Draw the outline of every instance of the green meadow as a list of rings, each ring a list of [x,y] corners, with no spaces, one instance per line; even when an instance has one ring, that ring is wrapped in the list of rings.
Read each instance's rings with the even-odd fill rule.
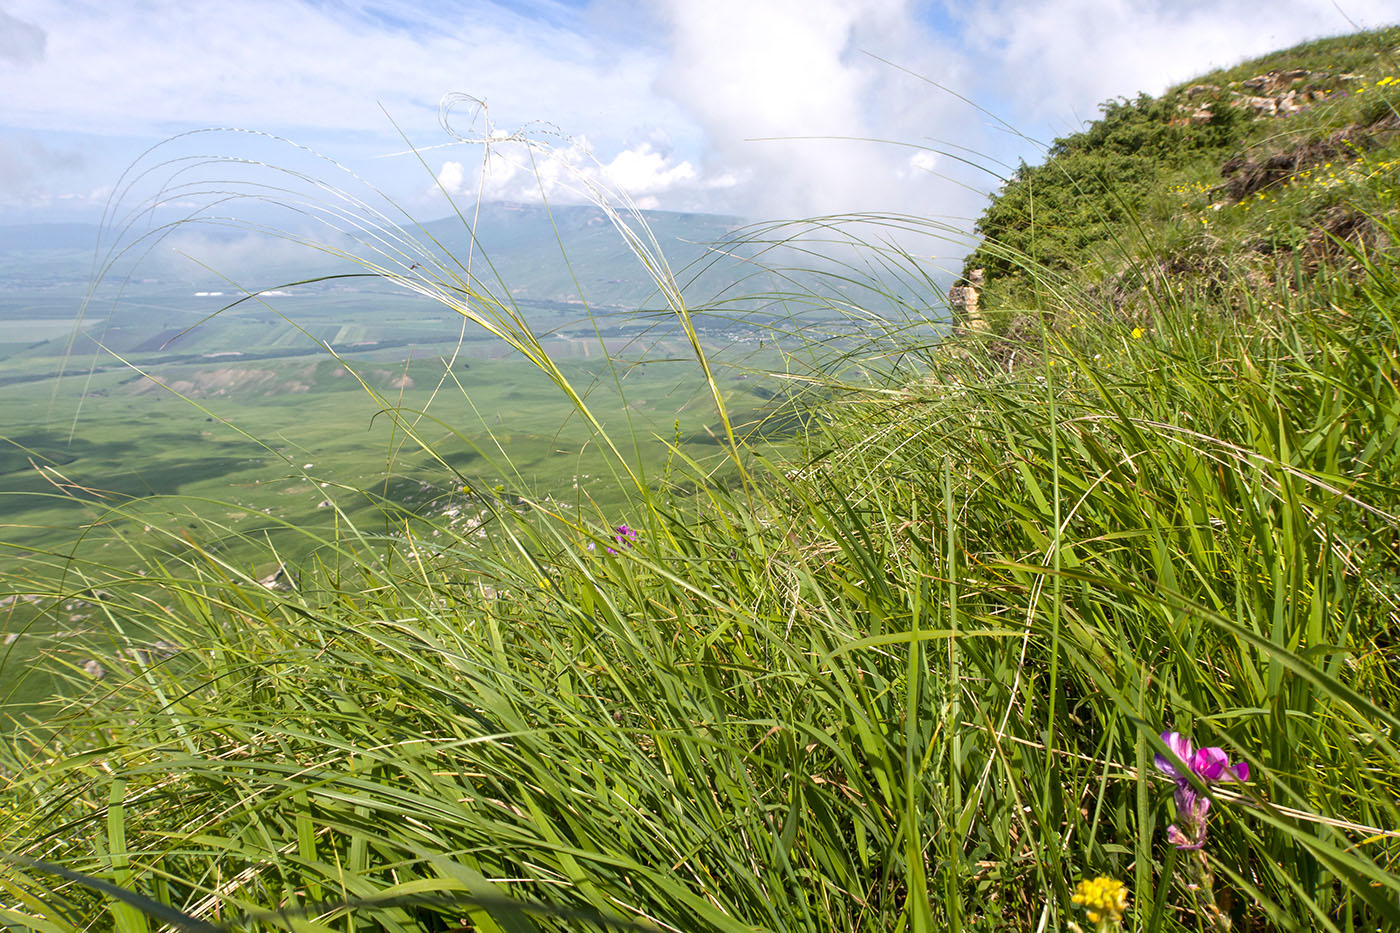
[[[40,658],[78,666],[90,658],[80,634],[95,630],[89,611],[39,612],[26,581],[76,574],[97,563],[134,571],[153,552],[220,554],[258,579],[312,556],[319,544],[310,531],[332,538],[346,522],[376,534],[398,535],[404,522],[422,523],[427,538],[458,535],[486,505],[528,498],[589,514],[617,511],[629,500],[583,422],[562,417],[557,389],[534,365],[431,306],[384,291],[375,296],[264,295],[265,306],[200,315],[198,306],[219,310],[232,296],[151,295],[126,299],[114,315],[76,330],[70,318],[9,319],[0,330],[18,347],[7,360],[9,412],[1,457],[7,631],[23,633],[9,645],[0,677],[11,716],[63,688]],[[654,324],[580,318],[577,307],[531,308],[531,324],[550,331],[542,344],[605,417],[600,425],[633,438],[638,463],[661,473],[673,446],[713,460],[718,440],[702,387],[684,358],[685,341],[658,335]],[[759,360],[755,329],[726,322],[711,329],[712,351],[730,370],[720,378],[740,413],[740,430],[775,434],[760,425],[781,407],[753,375]],[[47,310],[79,304],[49,299],[31,303]]]
[[[688,257],[678,219],[600,208],[552,229],[570,263],[534,281],[543,246],[471,265],[438,225],[347,224],[321,251],[352,266],[270,277],[305,289],[238,303],[210,277],[168,286],[113,264],[128,292],[64,331],[39,292],[67,287],[30,262],[4,334],[8,448],[4,451],[7,733],[0,754],[0,919],[35,931],[806,930],[1372,931],[1400,927],[1400,213],[1400,29],[1312,42],[1167,91],[1105,103],[1101,118],[1009,177],[982,218],[951,309],[944,276],[901,238],[953,233],[921,218],[862,216],[758,227]],[[649,274],[635,285],[615,272],[628,255]]]

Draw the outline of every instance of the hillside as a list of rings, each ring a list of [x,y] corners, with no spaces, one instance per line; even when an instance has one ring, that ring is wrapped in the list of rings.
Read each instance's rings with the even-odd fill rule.
[[[1395,107],[1395,75],[1400,65],[1400,30],[1389,29],[1312,43],[1202,76],[1154,98],[1144,94],[1104,103],[1101,117],[1089,129],[1055,141],[1041,165],[1023,165],[997,194],[976,227],[984,242],[964,262],[964,277],[981,268],[988,279],[982,309],[998,319],[996,330],[1011,328],[1017,309],[1099,300],[1124,319],[1141,319],[1166,287],[1239,302],[1254,291],[1345,257],[1344,243],[1375,248],[1384,234],[1382,221],[1400,206],[1400,116]]]
[[[335,507],[335,522],[239,538],[262,559],[235,556],[213,522],[124,525],[124,506],[83,530],[139,563],[38,547],[4,603],[46,622],[88,620],[48,652],[69,693],[15,729],[0,749],[0,919],[37,930],[369,930],[930,931],[935,930],[1356,931],[1400,928],[1400,219],[1395,215],[1399,29],[1320,41],[1200,78],[1162,96],[1124,99],[1009,182],[991,203],[956,299],[964,325],[939,344],[926,337],[945,309],[870,351],[841,347],[839,371],[777,365],[744,381],[780,400],[788,445],[763,448],[733,425],[725,386],[683,308],[674,309],[704,390],[714,459],[698,461],[676,436],[661,467],[643,463],[635,424],[600,420],[570,371],[503,317],[500,337],[533,363],[602,462],[568,504],[536,495],[504,469],[492,490],[461,487],[448,512],[414,513],[383,490],[337,490],[376,502],[381,521]],[[911,300],[869,284],[873,302],[848,308],[853,325],[880,320],[870,309]],[[47,473],[59,496],[80,493],[60,472]]]

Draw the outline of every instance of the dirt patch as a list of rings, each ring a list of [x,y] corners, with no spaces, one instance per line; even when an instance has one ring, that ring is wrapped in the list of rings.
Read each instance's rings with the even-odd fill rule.
[[[238,395],[254,395],[269,396],[308,392],[311,386],[306,382],[271,369],[243,367],[222,367],[197,371],[179,378],[160,380],[171,390],[189,398],[208,398]],[[163,391],[161,386],[151,381],[146,381],[134,387],[135,395]]]
[[[1354,125],[1343,128],[1322,139],[1310,140],[1274,154],[1260,157],[1238,156],[1223,164],[1220,171],[1226,182],[1215,190],[1236,204],[1265,189],[1285,184],[1304,171],[1327,162],[1348,163],[1358,160],[1367,151],[1386,141],[1400,130],[1400,120],[1392,113],[1367,126]]]
[[[1350,162],[1359,158],[1369,140],[1358,128],[1353,127],[1338,131],[1321,140],[1312,141],[1266,157],[1257,159],[1240,156],[1225,162],[1220,173],[1228,180],[1217,190],[1231,201],[1238,203],[1263,190],[1284,184],[1306,169],[1328,162]]]
[[[1347,256],[1347,245],[1370,249],[1379,246],[1384,233],[1372,217],[1346,206],[1335,206],[1318,217],[1317,226],[1309,231],[1301,249],[1305,269],[1313,269],[1342,260]]]

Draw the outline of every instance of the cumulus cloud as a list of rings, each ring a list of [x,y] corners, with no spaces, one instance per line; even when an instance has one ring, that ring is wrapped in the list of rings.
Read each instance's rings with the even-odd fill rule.
[[[643,143],[637,147],[622,151],[604,167],[604,174],[617,185],[628,192],[645,195],[665,191],[678,186],[693,184],[698,180],[698,173],[689,161],[676,162],[673,158],[653,148],[650,143]]]
[[[643,209],[682,205],[707,191],[732,187],[738,180],[730,173],[705,178],[691,163],[649,139],[622,150],[605,163],[593,154],[586,139],[571,140],[561,145],[545,145],[537,140],[510,139],[492,140],[484,157],[471,164],[456,160],[444,160],[436,177],[436,185],[453,197],[481,195],[484,199],[529,202],[587,203],[602,198],[614,203],[626,197]]]
[[[444,162],[436,178],[437,184],[450,195],[457,196],[463,194],[466,190],[467,173],[463,163],[451,160]]]
[[[944,185],[927,172],[911,173],[909,145],[921,145],[930,133],[952,133],[952,125],[969,114],[965,105],[873,56],[885,57],[935,80],[955,82],[964,64],[946,42],[919,19],[914,5],[902,0],[715,0],[705,5],[669,0],[665,4],[669,58],[658,87],[694,116],[706,132],[705,160],[751,182],[735,185],[727,198],[732,210],[755,216],[799,216],[850,211],[916,209],[935,214],[967,213],[970,194]]]
[[[918,151],[908,157],[908,163],[911,169],[918,171],[933,172],[938,165],[938,158],[936,154],[928,151]]]

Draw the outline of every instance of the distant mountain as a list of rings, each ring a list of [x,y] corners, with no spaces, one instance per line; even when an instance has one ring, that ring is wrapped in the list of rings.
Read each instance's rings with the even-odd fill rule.
[[[420,231],[406,231],[421,240],[433,239],[460,261],[465,261],[474,239],[478,253],[472,266],[477,276],[486,282],[498,282],[518,300],[577,301],[581,295],[597,305],[636,305],[645,301],[655,288],[653,281],[606,214],[596,206],[549,206],[494,202],[463,218],[449,217],[423,224]],[[715,251],[744,222],[736,216],[650,211],[623,218],[639,237],[646,237],[639,218],[655,239],[676,277],[710,256],[722,260],[705,274],[706,285],[721,288],[744,274],[737,262]]]
[[[463,218],[447,217],[400,229],[401,236],[416,240],[445,260],[449,253],[464,265],[470,256],[474,273],[501,297],[509,295],[520,301],[579,302],[634,306],[646,301],[655,284],[602,210],[588,206],[556,206],[492,203]],[[122,232],[92,224],[71,223],[0,225],[0,288],[65,282],[73,286],[86,283],[100,241],[104,260],[112,246],[136,245],[117,266],[122,275],[134,267],[139,278],[194,287],[228,287],[230,279],[246,287],[261,287],[357,269],[354,265],[326,252],[301,247],[286,239],[215,223],[197,222],[173,229],[160,243],[146,226]],[[705,255],[743,221],[730,216],[647,211],[641,218],[654,234],[671,268],[677,273]],[[348,236],[317,234],[333,250],[369,256],[371,248]],[[421,259],[410,250],[402,257],[405,265]],[[707,278],[719,282],[724,276],[713,269]],[[628,220],[642,236],[636,216]]]
[[[313,233],[276,235],[213,219],[166,228],[148,224],[123,230],[80,224],[0,225],[0,315],[34,316],[38,299],[61,308],[77,301],[89,285],[96,248],[101,244],[99,264],[112,262],[104,277],[113,294],[119,286],[126,306],[159,297],[162,306],[183,307],[183,298],[202,293],[264,290],[333,275],[365,271],[346,256],[359,256],[391,270],[442,263],[442,277],[460,276],[468,263],[476,285],[505,302],[608,312],[665,307],[653,275],[606,212],[594,206],[487,203],[469,212],[390,230],[342,232],[323,227]],[[648,210],[619,218],[649,251],[653,242],[694,310],[705,308],[835,316],[840,308],[860,307],[863,314],[900,316],[911,309],[919,316],[938,308],[951,276],[939,270],[881,270],[889,276],[884,292],[852,286],[849,262],[874,270],[821,227],[822,240],[804,240],[801,248],[745,240],[744,220],[733,216]],[[341,294],[382,292],[389,286],[359,279],[313,286],[312,291],[334,289]],[[784,240],[796,231],[785,227],[773,236]],[[821,253],[832,252],[823,274]]]

